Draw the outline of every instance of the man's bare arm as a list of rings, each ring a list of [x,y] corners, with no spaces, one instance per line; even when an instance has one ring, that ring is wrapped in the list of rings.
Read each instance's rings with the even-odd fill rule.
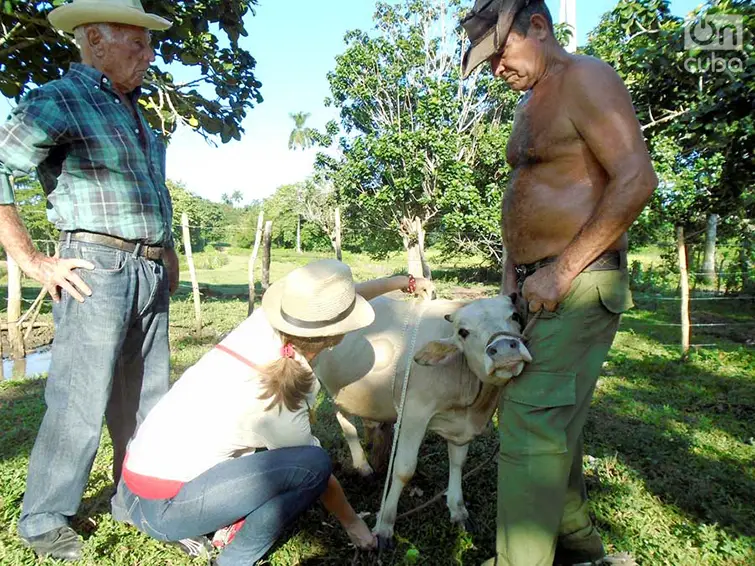
[[[93,269],[94,265],[87,261],[79,259],[72,259],[62,260],[45,256],[35,248],[19,215],[15,204],[2,204],[0,208],[0,242],[8,253],[19,265],[24,272],[38,281],[48,290],[55,301],[59,300],[59,287],[64,289],[81,303],[84,299],[82,293],[87,296],[91,295],[91,290],[72,269],[79,268]]]
[[[626,232],[642,210],[658,183],[628,91],[618,75],[606,64],[596,60],[584,60],[566,80],[568,111],[574,125],[608,175],[609,181],[591,217],[559,257],[557,269],[573,279],[599,255]]]

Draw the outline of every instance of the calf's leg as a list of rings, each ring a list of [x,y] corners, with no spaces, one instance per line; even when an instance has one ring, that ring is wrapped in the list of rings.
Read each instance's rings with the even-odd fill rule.
[[[341,427],[348,445],[352,459],[352,465],[362,477],[368,477],[373,474],[373,470],[367,460],[366,456],[360,443],[357,428],[349,418],[351,415],[339,410],[336,414],[337,419]]]
[[[380,546],[389,545],[392,541],[399,498],[404,487],[413,477],[416,467],[418,452],[425,434],[429,418],[418,422],[414,419],[405,418],[400,430],[390,487],[385,503],[379,515],[379,520],[372,532],[377,535]]]
[[[446,499],[448,508],[450,512],[451,522],[465,527],[469,514],[464,503],[462,489],[462,472],[470,444],[458,445],[448,442],[449,468],[449,481]]]

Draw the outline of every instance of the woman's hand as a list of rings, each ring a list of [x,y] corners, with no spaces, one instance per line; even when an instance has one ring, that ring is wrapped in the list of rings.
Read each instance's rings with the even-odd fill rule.
[[[354,521],[347,525],[343,525],[352,543],[358,548],[364,550],[371,550],[377,548],[377,539],[361,517],[356,516]]]
[[[432,280],[421,278],[415,278],[415,289],[413,293],[416,296],[424,300],[432,300],[436,295],[436,288]]]

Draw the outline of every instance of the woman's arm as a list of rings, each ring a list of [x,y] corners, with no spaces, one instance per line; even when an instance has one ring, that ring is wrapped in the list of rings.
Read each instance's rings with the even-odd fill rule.
[[[348,501],[344,492],[340,484],[335,476],[331,474],[326,490],[321,497],[321,500],[326,509],[337,518],[347,533],[353,544],[362,549],[371,549],[376,547],[376,539],[366,524],[356,513]]]
[[[434,291],[434,284],[429,280],[421,278],[414,279],[406,275],[399,275],[390,277],[371,280],[364,282],[355,284],[356,292],[368,301],[376,297],[389,292],[400,290],[406,293],[410,293],[421,296],[426,294],[426,298],[431,298]]]

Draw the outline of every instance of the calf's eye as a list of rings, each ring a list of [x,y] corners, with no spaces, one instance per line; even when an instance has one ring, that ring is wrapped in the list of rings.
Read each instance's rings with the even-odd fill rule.
[[[463,328],[460,328],[458,332],[459,336],[463,339],[467,338],[469,334],[469,331]]]

